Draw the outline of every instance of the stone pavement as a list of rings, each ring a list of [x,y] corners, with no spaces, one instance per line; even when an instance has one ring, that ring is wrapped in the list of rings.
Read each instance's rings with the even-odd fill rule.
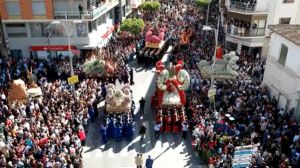
[[[149,154],[154,160],[153,168],[181,168],[185,167],[198,168],[207,167],[205,166],[200,166],[200,160],[195,156],[190,144],[191,140],[187,139],[185,143],[181,137],[181,135],[169,134],[161,135],[160,139],[155,142],[153,128],[154,124],[153,117],[153,113],[150,106],[150,98],[154,92],[155,88],[155,68],[145,69],[135,64],[129,64],[129,68],[134,68],[134,77],[135,85],[132,86],[133,94],[136,105],[135,116],[135,135],[132,141],[129,142],[124,139],[120,142],[115,142],[112,138],[105,146],[101,142],[101,137],[99,131],[100,125],[101,125],[99,117],[96,122],[90,124],[86,144],[83,153],[83,163],[85,168],[135,168],[134,158],[137,153],[142,153],[145,161]],[[145,113],[143,117],[139,117],[139,100],[142,96],[146,98]],[[141,122],[145,123],[147,129],[145,138],[142,142],[138,134],[139,126]]]

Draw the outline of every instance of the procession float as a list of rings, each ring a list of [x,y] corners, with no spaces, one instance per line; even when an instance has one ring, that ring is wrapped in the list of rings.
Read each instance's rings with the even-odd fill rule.
[[[92,58],[88,59],[83,65],[83,70],[85,74],[86,75],[92,77],[104,77],[113,75],[115,71],[116,67],[116,65],[110,61],[103,60],[98,58],[95,57],[97,56],[92,56]]]
[[[106,143],[108,139],[108,138],[112,138],[116,140],[117,141],[121,141],[122,138],[126,138],[127,140],[131,140],[134,134],[133,119],[133,113],[132,94],[130,89],[130,85],[128,84],[123,85],[119,84],[113,85],[115,84],[108,84],[107,87],[107,94],[105,102],[105,119],[104,124],[101,129],[102,140]]]
[[[190,29],[186,29],[181,33],[180,38],[180,43],[182,46],[186,46],[190,43],[190,39],[192,35],[192,30]]]
[[[19,79],[15,80],[13,80],[10,85],[10,88],[8,94],[8,100],[9,104],[18,103],[28,103],[30,99],[33,100],[37,100],[42,98],[42,91],[40,87],[38,86],[33,82],[30,85],[29,84],[27,89],[25,82],[23,80]]]
[[[155,95],[152,98],[152,107],[156,109],[156,115],[155,119],[157,123],[162,123],[163,127],[162,126],[162,131],[166,133],[172,132],[177,134],[181,130],[181,126],[183,122],[185,122],[186,118],[185,109],[184,107],[186,103],[186,97],[185,90],[189,89],[190,81],[190,76],[187,71],[183,67],[183,61],[178,61],[176,65],[171,63],[167,68],[162,61],[158,61],[156,64],[157,79],[157,83]]]
[[[227,80],[234,79],[238,76],[238,72],[237,71],[239,67],[238,66],[236,63],[239,59],[239,58],[234,51],[232,51],[228,53],[224,55],[223,54],[223,59],[217,60],[216,60],[214,64],[213,61],[209,62],[205,60],[200,61],[198,65],[198,67],[201,73],[201,77],[204,79],[209,79],[212,77],[216,80]]]
[[[147,31],[145,35],[145,46],[141,51],[138,58],[138,62],[146,61],[144,60],[147,59],[148,63],[154,63],[162,58],[163,55],[168,48],[168,39],[165,39],[165,34],[166,30],[165,28],[151,27],[147,30]]]

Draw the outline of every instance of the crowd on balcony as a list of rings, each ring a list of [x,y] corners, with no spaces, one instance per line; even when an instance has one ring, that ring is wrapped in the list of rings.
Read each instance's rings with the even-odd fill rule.
[[[255,7],[257,2],[256,0],[230,0],[230,7],[231,7],[239,9],[247,10],[251,9],[249,10],[254,10]]]

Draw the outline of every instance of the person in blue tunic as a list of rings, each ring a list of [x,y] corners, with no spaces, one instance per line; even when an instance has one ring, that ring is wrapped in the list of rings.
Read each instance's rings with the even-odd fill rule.
[[[131,122],[130,120],[127,126],[126,137],[127,141],[130,141],[132,138],[134,134],[134,128],[132,120]]]
[[[120,142],[122,138],[122,124],[119,122],[117,122],[115,128],[114,127],[115,134],[115,138],[116,142]]]
[[[95,113],[93,108],[90,104],[88,107],[88,113],[91,119],[92,124],[95,120]]]
[[[110,118],[109,121],[107,132],[107,137],[109,138],[113,138],[114,137],[114,133],[115,127],[114,122],[112,118]]]
[[[107,135],[107,125],[105,124],[103,125],[101,125],[100,133],[101,135],[103,144],[106,144],[108,140]]]
[[[122,137],[126,137],[128,124],[127,125],[127,121],[125,121],[124,123],[123,121],[122,128]]]

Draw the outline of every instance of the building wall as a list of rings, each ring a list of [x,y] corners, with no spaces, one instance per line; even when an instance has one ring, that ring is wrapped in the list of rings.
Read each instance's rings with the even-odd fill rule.
[[[25,58],[30,56],[30,51],[29,47],[36,45],[69,45],[67,40],[66,35],[54,35],[57,33],[52,33],[52,37],[49,37],[49,42],[47,36],[42,35],[36,36],[32,34],[32,24],[45,24],[49,25],[49,22],[46,21],[42,23],[30,22],[25,22],[27,37],[9,37],[7,38],[9,42],[10,46],[10,50],[22,50],[22,54]],[[88,46],[90,48],[95,48],[101,46],[106,39],[106,38],[101,37],[106,33],[114,26],[114,9],[112,9],[112,15],[113,16],[109,17],[109,12],[103,15],[104,20],[99,25],[97,20],[93,21],[98,26],[89,32],[88,22],[83,22],[86,26],[86,31],[83,32],[88,35],[84,36],[78,36],[78,32],[79,30],[75,24],[72,24],[71,32],[71,45],[77,46],[79,48],[84,48],[84,46]],[[7,36],[8,34],[6,26],[7,22],[4,26],[4,32]],[[65,34],[63,26],[61,30],[59,27],[58,31],[63,34]],[[56,26],[60,26],[58,25],[51,25],[54,32]],[[41,29],[37,29],[37,31],[44,31]]]
[[[268,15],[267,23],[267,27],[269,25],[275,25],[279,24],[280,17],[281,18],[291,18],[290,23],[291,24],[300,24],[300,4],[300,0],[295,0],[294,3],[283,3],[283,0],[272,0],[272,3],[270,3],[270,7]],[[270,34],[270,30],[268,28],[266,31],[266,34]]]
[[[279,106],[282,108],[289,109],[297,107],[298,96],[299,96],[297,92],[300,90],[300,58],[297,58],[296,54],[300,52],[300,47],[280,36],[274,33],[273,33],[270,40],[268,56],[264,76],[263,83],[267,85],[271,89],[271,94],[276,97],[279,101]],[[286,62],[285,66],[281,65],[278,61],[280,53],[281,45],[283,42],[288,48],[288,53]]]
[[[284,45],[288,46],[288,53],[285,66],[289,68],[294,71],[294,72],[299,74],[300,77],[300,59],[299,55],[300,51],[300,47],[291,42],[290,41],[275,33],[273,33],[271,37],[270,43],[269,46],[269,54],[267,55],[271,56],[277,60],[279,59],[280,52],[281,48],[281,44],[286,44]]]
[[[257,11],[268,11],[269,10],[270,0],[257,0],[256,12]]]

